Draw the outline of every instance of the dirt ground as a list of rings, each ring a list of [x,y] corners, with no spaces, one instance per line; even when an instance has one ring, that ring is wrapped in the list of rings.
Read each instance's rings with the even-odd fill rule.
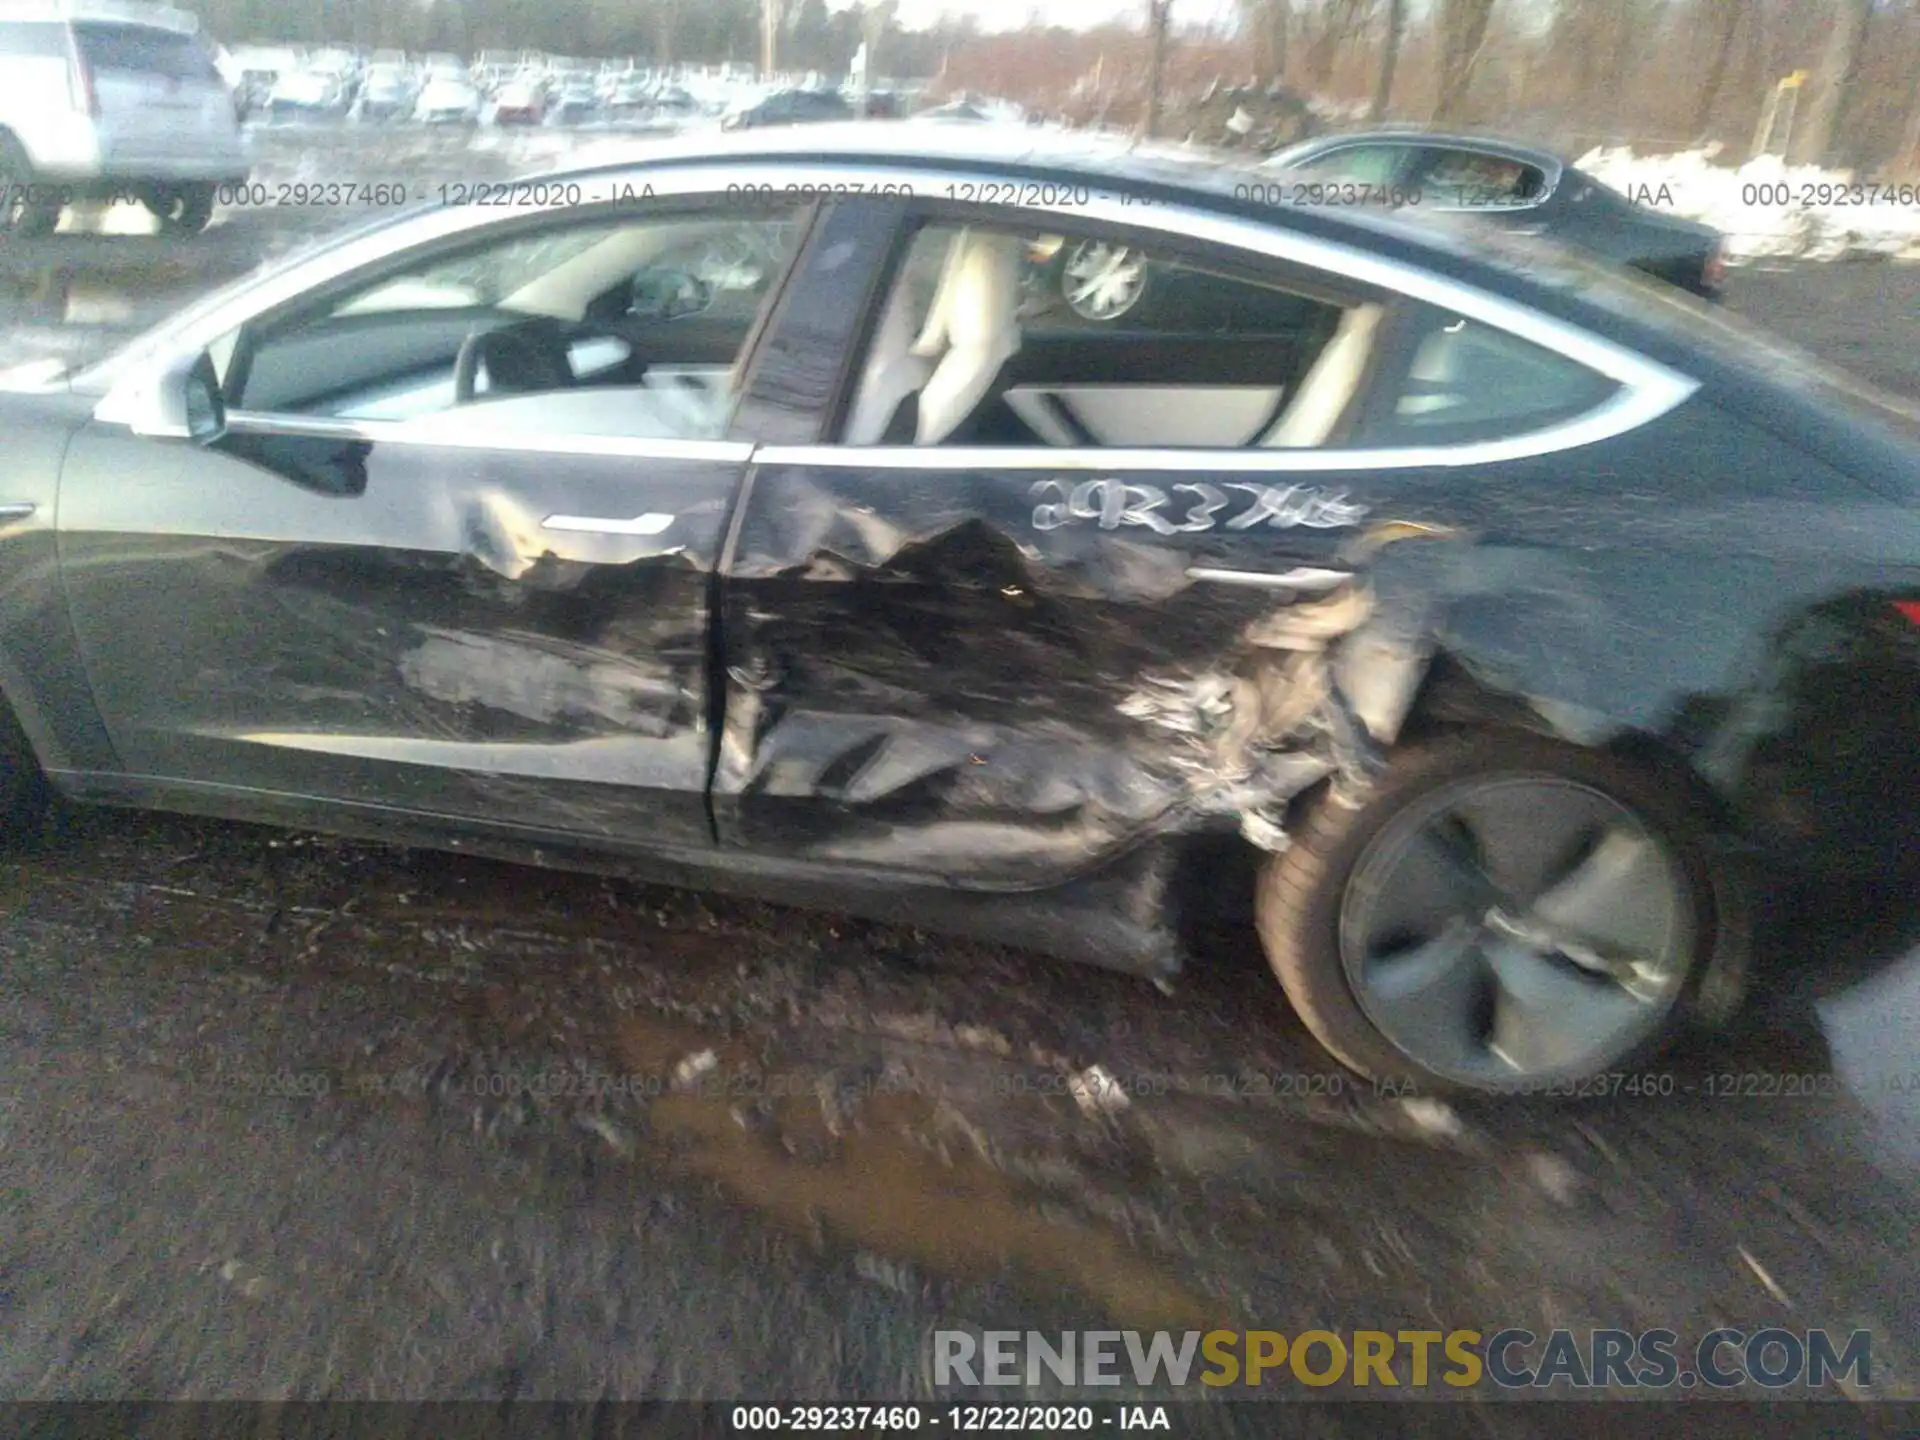
[[[61,810],[34,847],[0,861],[0,1398],[893,1400],[932,1397],[925,1342],[932,1329],[1670,1328],[1690,1338],[1721,1324],[1872,1331],[1872,1397],[1920,1397],[1920,1268],[1912,1244],[1920,1127],[1920,956],[1909,915],[1774,913],[1766,937],[1772,1002],[1735,1035],[1664,1062],[1653,1093],[1574,1105],[1433,1109],[1374,1094],[1324,1058],[1287,1010],[1247,934],[1223,933],[1174,991],[1017,952],[686,893],[207,822]],[[1920,395],[1920,267],[1841,266],[1738,277],[1732,302],[1874,378]],[[1793,1097],[1708,1098],[1704,1076],[1747,1072],[1811,1077]],[[1069,1077],[1097,1062],[1133,1093],[1125,1110],[1089,1115],[1069,1093]],[[1269,1415],[1212,1406],[1179,1433],[1284,1434]],[[1498,1406],[1481,1433],[1559,1433],[1552,1411]],[[1372,1434],[1366,1419],[1327,1415],[1321,1433]]]

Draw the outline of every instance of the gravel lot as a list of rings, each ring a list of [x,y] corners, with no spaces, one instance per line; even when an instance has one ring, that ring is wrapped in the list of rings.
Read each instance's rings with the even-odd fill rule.
[[[1736,1034],[1667,1065],[1675,1093],[1546,1110],[1496,1106],[1437,1114],[1374,1095],[1331,1066],[1286,1010],[1248,934],[1223,933],[1177,993],[1015,952],[666,890],[190,820],[61,811],[36,846],[0,866],[0,1397],[890,1400],[929,1397],[922,1343],[930,1328],[1400,1328],[1817,1326],[1873,1331],[1873,1395],[1920,1397],[1920,1267],[1911,1248],[1920,1087],[1920,960],[1909,915],[1774,913],[1767,937],[1770,968],[1801,978]],[[1860,264],[1738,276],[1731,302],[1874,379],[1920,395],[1920,267]],[[1714,1100],[1682,1091],[1724,1070],[1813,1075],[1810,1096]],[[16,300],[6,359],[102,343],[107,332],[51,324]],[[1065,1091],[1068,1076],[1096,1061],[1138,1092],[1124,1113],[1090,1118]],[[1274,1434],[1274,1421],[1209,1405],[1179,1432]],[[1550,1413],[1503,1408],[1481,1433],[1555,1433]],[[1327,1414],[1323,1433],[1371,1434],[1368,1424]],[[1869,989],[1813,998],[1866,971]]]

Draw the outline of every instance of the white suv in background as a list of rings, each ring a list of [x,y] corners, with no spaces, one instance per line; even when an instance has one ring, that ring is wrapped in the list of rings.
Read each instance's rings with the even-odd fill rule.
[[[0,4],[0,231],[29,236],[52,231],[65,204],[78,199],[133,198],[148,206],[165,232],[192,233],[206,227],[220,183],[245,180],[248,168],[234,100],[193,15],[169,7],[81,0],[77,3]]]

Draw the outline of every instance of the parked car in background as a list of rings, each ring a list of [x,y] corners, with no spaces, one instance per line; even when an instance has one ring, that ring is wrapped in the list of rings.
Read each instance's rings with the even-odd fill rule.
[[[300,58],[292,50],[274,47],[240,46],[228,51],[219,69],[235,95],[237,108],[243,119],[263,112],[268,97],[280,76],[301,68]]]
[[[336,118],[345,113],[349,106],[337,77],[320,71],[305,68],[282,74],[269,94],[264,107],[265,118],[272,122],[319,121]]]
[[[961,97],[920,112],[915,118],[932,121],[988,122],[997,118],[983,106],[970,98]]]
[[[541,123],[546,107],[545,98],[539,86],[531,82],[515,80],[504,83],[494,95],[491,105],[492,121],[498,125],[535,125]]]
[[[675,85],[666,85],[659,89],[652,99],[656,110],[669,115],[684,116],[696,113],[701,109],[699,101],[685,88]]]
[[[1420,212],[1466,212],[1504,229],[1547,235],[1623,265],[1633,267],[1707,298],[1719,298],[1726,272],[1724,237],[1710,226],[1640,206],[1552,153],[1486,137],[1391,130],[1341,134],[1308,140],[1275,153],[1265,163],[1282,186],[1338,185],[1338,193],[1322,192],[1328,203],[1348,203],[1347,193],[1377,192],[1390,203]],[[1307,203],[1315,203],[1311,187],[1303,192]]]
[[[605,93],[605,105],[609,117],[622,120],[640,119],[650,115],[656,108],[653,95],[646,81],[636,75],[618,79]]]
[[[351,111],[353,118],[367,122],[384,122],[407,119],[413,112],[417,97],[414,81],[406,67],[383,64],[368,66]]]
[[[31,834],[45,791],[734,888],[1051,949],[1165,980],[1191,958],[1182,906],[1246,913],[1301,1020],[1336,1056],[1392,1090],[1579,1097],[1646,1064],[1690,1023],[1724,1023],[1767,974],[1745,963],[1754,880],[1834,876],[1910,894],[1920,842],[1920,414],[1680,294],[1564,248],[1333,206],[1249,205],[1235,192],[1266,172],[1017,130],[859,126],[731,141],[563,176],[582,201],[542,214],[459,205],[408,212],[217,292],[91,369],[0,398],[0,835]],[[1038,237],[1143,252],[1241,302],[1121,330],[1022,314],[1020,264]]]
[[[415,102],[414,119],[419,123],[475,125],[479,121],[485,99],[476,87],[463,74],[439,73],[430,75]]]
[[[172,8],[124,3],[90,9],[83,0],[56,4],[19,4],[0,11],[0,230],[29,235],[51,232],[68,200],[134,193],[168,231],[196,232],[209,223],[219,183],[244,180],[248,172],[235,97],[191,15]]]
[[[545,120],[549,125],[563,126],[585,124],[597,119],[600,113],[600,99],[593,84],[574,81],[559,88],[545,110]]]
[[[854,119],[854,107],[839,91],[828,89],[791,89],[774,93],[751,105],[727,115],[722,122],[724,129],[735,130]]]

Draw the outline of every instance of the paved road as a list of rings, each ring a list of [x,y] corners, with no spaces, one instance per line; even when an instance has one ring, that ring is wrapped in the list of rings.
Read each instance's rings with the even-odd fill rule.
[[[1664,1065],[1644,1094],[1574,1106],[1427,1112],[1363,1090],[1325,1061],[1284,1007],[1246,935],[1223,934],[1176,993],[1006,950],[657,889],[209,823],[102,813],[61,813],[35,847],[0,864],[0,1397],[925,1397],[924,1339],[931,1328],[1468,1328],[1814,1326],[1873,1331],[1875,1392],[1916,1394],[1913,1124],[1920,1102],[1910,922],[1853,911],[1777,917],[1768,962],[1810,980],[1877,971],[1876,990],[1782,1002],[1735,1036]],[[1810,276],[1742,276],[1735,302],[1844,350],[1867,372],[1912,379],[1915,271],[1833,266]],[[1096,1061],[1137,1091],[1124,1113],[1090,1118],[1066,1092],[1067,1077]],[[1794,1096],[1706,1098],[1707,1075],[1805,1075]],[[1221,1432],[1272,1433],[1272,1423],[1208,1412]]]

